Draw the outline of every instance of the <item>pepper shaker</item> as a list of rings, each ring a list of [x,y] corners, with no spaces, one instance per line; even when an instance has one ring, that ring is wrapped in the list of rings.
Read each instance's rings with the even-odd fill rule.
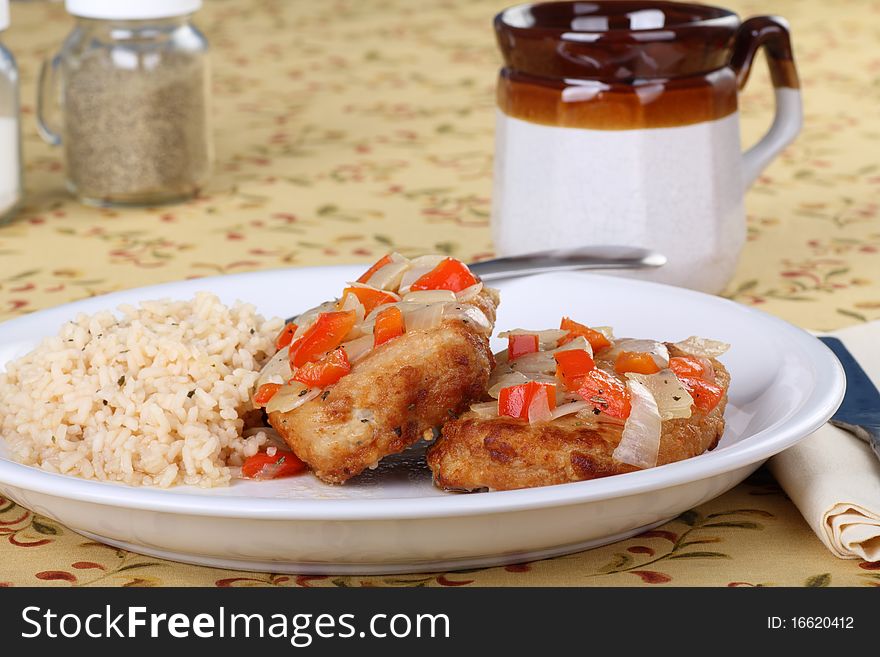
[[[212,156],[209,120],[209,85],[208,42],[192,22],[192,16],[201,6],[201,0],[131,0],[123,3],[103,0],[66,0],[66,9],[77,21],[58,53],[42,65],[37,107],[38,123],[42,136],[50,143],[63,146],[68,189],[84,203],[102,206],[146,205],[177,201],[196,195],[208,178]]]

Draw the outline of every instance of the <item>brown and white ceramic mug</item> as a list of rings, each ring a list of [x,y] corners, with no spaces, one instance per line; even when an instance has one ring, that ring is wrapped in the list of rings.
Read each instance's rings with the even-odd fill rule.
[[[718,293],[732,276],[745,238],[744,193],[760,173],[799,132],[802,122],[801,96],[786,21],[766,15],[742,21],[732,11],[693,3],[619,1],[555,2],[514,6],[495,17],[495,29],[505,64],[499,77],[492,235],[498,252],[504,256],[537,250],[595,244],[623,244],[653,248],[667,255],[670,263],[651,275],[655,280]],[[764,47],[775,91],[776,115],[768,133],[745,153],[741,153],[737,94],[748,78],[754,55]]]

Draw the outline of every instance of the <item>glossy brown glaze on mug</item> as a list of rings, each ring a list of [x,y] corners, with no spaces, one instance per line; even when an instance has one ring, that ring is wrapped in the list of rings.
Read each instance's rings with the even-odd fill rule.
[[[496,16],[495,30],[506,65],[501,72],[497,89],[498,107],[507,115],[538,124],[611,130],[681,126],[722,118],[737,110],[737,91],[747,79],[753,58],[759,47],[766,47],[774,86],[798,87],[786,25],[774,17],[755,17],[741,24],[735,13],[711,6],[670,2],[594,2],[554,2],[514,7]],[[654,25],[643,29],[646,18]],[[532,25],[514,24],[527,19]]]
[[[795,68],[789,33],[785,24],[780,18],[768,16],[760,16],[747,19],[737,32],[731,57],[730,65],[737,73],[740,89],[744,86],[748,79],[754,58],[760,48],[764,46],[773,85],[777,88],[799,88],[799,79]]]

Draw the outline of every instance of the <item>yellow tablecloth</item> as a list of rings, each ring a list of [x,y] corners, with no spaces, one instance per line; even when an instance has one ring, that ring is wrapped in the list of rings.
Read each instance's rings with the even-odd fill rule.
[[[79,206],[64,190],[61,154],[40,142],[33,122],[35,82],[40,60],[57,47],[72,23],[59,4],[32,2],[13,6],[12,28],[2,37],[18,58],[22,79],[27,199],[15,223],[0,228],[0,319],[115,290],[185,278],[266,268],[372,260],[391,247],[406,253],[441,250],[469,260],[492,252],[487,223],[490,202],[494,85],[498,61],[490,20],[505,0],[450,0],[434,3],[394,0],[323,1],[265,0],[208,0],[197,21],[213,45],[216,172],[204,197],[183,205],[135,210],[101,210]],[[831,329],[880,316],[880,163],[878,12],[876,4],[853,0],[841,3],[737,0],[731,3],[743,16],[772,12],[785,16],[791,24],[806,101],[805,131],[748,194],[749,242],[729,296],[813,329]],[[648,534],[584,553],[530,564],[441,575],[312,578],[227,571],[166,562],[94,544],[55,522],[0,499],[0,585],[422,585],[880,585],[880,565],[838,560],[825,549],[764,470],[736,489]],[[754,142],[769,123],[773,97],[761,65],[741,102],[745,142]]]

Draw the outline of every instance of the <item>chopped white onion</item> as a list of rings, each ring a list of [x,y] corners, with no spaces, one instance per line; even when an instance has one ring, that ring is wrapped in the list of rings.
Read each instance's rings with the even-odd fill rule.
[[[490,386],[488,390],[488,395],[494,399],[498,399],[501,390],[508,387],[528,383],[531,379],[523,374],[515,371],[506,373],[499,377],[495,380],[490,382]]]
[[[669,363],[669,353],[667,348],[663,343],[653,340],[624,338],[616,342],[613,347],[604,357],[612,360],[616,359],[617,355],[623,351],[649,354],[655,362],[659,369],[664,369],[668,367]]]
[[[289,363],[289,346],[281,349],[264,365],[260,372],[254,387],[255,390],[267,383],[273,383],[284,384],[292,375]]]
[[[375,324],[375,320],[368,321],[366,320],[363,322],[356,324],[347,336],[349,341],[367,336],[371,336],[372,338]]]
[[[367,282],[368,286],[387,291],[393,291],[398,288],[403,277],[409,268],[409,262],[404,260],[399,262],[393,261],[385,265],[371,275]]]
[[[624,426],[621,440],[612,455],[615,460],[641,468],[650,468],[655,466],[658,458],[662,426],[659,410],[653,396],[646,386],[637,381],[630,379],[627,384],[631,399],[631,410]]]
[[[456,319],[461,320],[477,330],[484,333],[491,333],[493,326],[483,311],[475,306],[466,304],[459,304],[457,305],[447,304],[444,308],[443,318],[448,319]]]
[[[634,373],[626,373],[626,377],[631,380],[637,381],[646,387],[652,395],[657,405],[661,420],[667,420],[679,418],[689,418],[692,414],[693,399],[672,370],[666,369],[650,375]]]
[[[530,381],[541,383],[546,383],[550,384],[557,385],[558,381],[555,376],[555,374],[549,374],[538,373],[529,376]]]
[[[309,401],[317,397],[321,392],[321,388],[310,388],[298,382],[292,382],[292,383],[282,386],[269,401],[266,406],[266,413],[279,412],[283,413],[291,411],[299,407]]]
[[[587,410],[592,410],[593,406],[583,401],[574,401],[559,405],[552,411],[551,415],[554,420],[561,417]]]
[[[338,309],[340,311],[355,311],[356,317],[356,323],[362,322],[365,317],[365,309],[357,296],[352,293],[346,293],[339,304]]]
[[[408,332],[418,330],[429,330],[439,326],[442,320],[445,304],[439,303],[424,305],[404,311],[405,330]]]
[[[539,351],[522,355],[509,363],[510,368],[514,370],[528,375],[542,373],[548,374],[556,372],[556,362],[552,352],[548,351]]]
[[[685,340],[674,343],[677,348],[686,353],[693,356],[707,358],[716,358],[722,355],[729,350],[731,344],[715,340],[695,336],[691,336]]]
[[[592,346],[584,336],[578,336],[572,340],[552,350],[555,353],[573,350],[582,350],[587,352],[592,358],[593,354]]]
[[[483,288],[482,282],[478,282],[473,285],[463,289],[455,294],[458,302],[463,303],[471,301],[479,295]]]
[[[511,336],[522,335],[537,335],[539,340],[539,348],[543,350],[556,349],[559,340],[567,335],[568,331],[557,329],[535,331],[523,329],[515,329],[508,331],[502,332],[498,334],[498,338],[507,338]]]
[[[345,336],[345,341],[352,341],[366,335],[372,335],[373,327],[374,323],[358,322],[352,328]]]
[[[449,290],[420,290],[409,292],[403,296],[403,301],[425,304],[438,303],[444,303],[448,302],[453,303],[457,301],[455,293]]]
[[[374,342],[374,338],[372,334],[368,334],[341,344],[344,349],[347,359],[352,365],[363,358],[372,350]]]
[[[474,403],[470,406],[470,410],[479,416],[485,418],[489,418],[498,417],[498,404],[495,400],[491,402]]]
[[[592,329],[602,334],[608,341],[613,343],[614,339],[613,329],[609,326],[593,326]]]
[[[552,383],[555,387],[556,393],[556,403],[557,407],[573,401],[583,401],[583,398],[575,392],[567,390],[554,375],[551,380],[539,381],[540,382]],[[552,378],[546,375],[541,375],[539,376],[550,378]]]

